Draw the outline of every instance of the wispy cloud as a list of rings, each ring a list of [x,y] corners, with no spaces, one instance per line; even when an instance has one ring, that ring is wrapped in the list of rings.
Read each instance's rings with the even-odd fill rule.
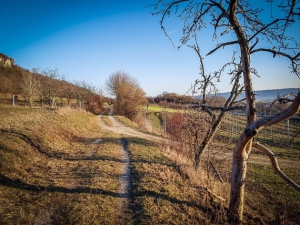
[[[168,35],[172,33],[176,32],[180,29],[176,29],[174,30],[166,33],[168,34]]]
[[[161,35],[155,39],[158,39],[166,36],[166,34],[169,35],[176,32],[180,30],[181,29],[177,29],[170,31],[165,34]]]

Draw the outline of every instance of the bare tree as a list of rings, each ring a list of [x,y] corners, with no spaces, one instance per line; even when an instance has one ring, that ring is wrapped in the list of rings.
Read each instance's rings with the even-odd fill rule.
[[[93,85],[88,83],[85,79],[83,79],[79,81],[75,81],[72,90],[73,90],[75,99],[76,99],[80,109],[84,108],[86,110],[95,114],[99,114],[103,109],[105,98],[103,97],[102,90]]]
[[[96,88],[92,85],[91,85],[84,79],[83,79],[79,81],[75,81],[74,83],[76,86],[75,90],[75,94],[77,101],[79,103],[79,107],[81,110],[82,106],[82,103],[87,101],[88,97],[92,95],[93,92],[96,92]]]
[[[60,88],[58,79],[60,76],[58,72],[58,69],[56,68],[54,69],[48,68],[41,71],[42,75],[46,76],[48,78],[44,81],[43,86],[43,92],[46,92],[47,99],[49,103],[49,107],[55,107],[56,105],[56,98],[58,94]]]
[[[34,74],[34,76],[39,78],[38,89],[38,98],[37,98],[40,103],[41,108],[43,108],[45,100],[46,100],[48,95],[46,81],[46,77],[42,75],[42,72],[40,68],[32,68],[31,71],[32,74]]]
[[[231,62],[226,63],[221,69],[212,73],[205,73],[204,59],[200,52],[200,48],[198,44],[196,33],[193,36],[195,40],[195,44],[191,46],[189,44],[188,46],[195,50],[199,59],[200,63],[199,70],[200,68],[200,75],[202,79],[196,80],[194,85],[192,88],[192,92],[196,94],[198,89],[202,95],[200,102],[202,103],[192,107],[198,111],[203,111],[209,116],[205,120],[208,125],[203,138],[199,136],[203,136],[203,132],[193,132],[193,135],[197,141],[193,141],[194,144],[192,146],[194,154],[194,162],[195,168],[198,168],[200,163],[200,157],[204,151],[206,151],[208,147],[215,135],[219,128],[221,124],[222,119],[227,115],[230,110],[240,109],[244,110],[246,108],[243,106],[235,105],[238,95],[243,91],[243,87],[240,83],[241,73],[240,64],[235,63],[235,58],[233,57]],[[231,81],[232,87],[229,98],[226,100],[222,106],[217,106],[212,104],[212,99],[210,96],[211,93],[216,93],[217,89],[215,84],[220,78],[226,67],[233,67],[230,71],[230,75],[234,74]],[[196,124],[193,121],[192,124]]]
[[[290,64],[291,72],[300,77],[299,64],[300,57],[299,44],[294,37],[288,36],[288,30],[294,23],[298,22],[300,13],[299,8],[300,2],[295,0],[280,1],[278,5],[279,9],[279,13],[275,14],[271,14],[270,18],[265,19],[262,15],[264,9],[262,4],[254,7],[251,1],[243,0],[216,1],[212,0],[195,1],[191,0],[181,0],[167,1],[159,0],[154,6],[156,12],[153,14],[161,14],[161,19],[160,24],[167,37],[171,40],[166,30],[165,21],[170,15],[175,14],[183,21],[183,33],[180,42],[180,47],[189,43],[195,32],[207,32],[207,27],[212,26],[213,30],[212,37],[217,43],[206,55],[207,57],[224,48],[233,47],[238,50],[239,61],[239,70],[233,76],[242,76],[244,89],[245,89],[247,122],[245,130],[239,139],[234,150],[233,157],[230,200],[229,215],[229,221],[236,224],[241,223],[243,217],[244,191],[248,157],[251,152],[253,139],[261,127],[269,125],[267,121],[271,120],[272,124],[281,121],[281,117],[288,118],[299,111],[299,102],[298,97],[295,98],[292,109],[288,109],[294,113],[285,113],[276,115],[274,118],[266,118],[265,122],[256,122],[256,113],[255,96],[253,92],[252,78],[252,74],[257,74],[256,70],[251,67],[251,57],[260,52],[272,53],[273,57],[280,56],[289,60]],[[208,106],[202,106],[203,110],[214,109]],[[219,39],[224,38],[224,42],[219,44]],[[225,106],[222,111],[228,110]],[[265,2],[273,3],[273,0]],[[204,77],[203,82],[207,81]]]
[[[116,99],[114,107],[117,112],[121,115],[123,115],[130,119],[134,119],[139,111],[141,105],[146,103],[147,101],[145,93],[139,85],[138,81],[132,77],[128,74],[122,71],[118,71],[112,74],[111,74],[109,78],[106,83],[106,88],[109,94],[116,97]]]
[[[26,71],[22,73],[23,77],[23,81],[22,90],[24,96],[30,107],[32,107],[32,105],[35,99],[38,98],[39,94],[40,81],[37,76],[37,75],[29,71]]]
[[[61,100],[63,97],[67,102],[66,106],[71,106],[71,100],[76,98],[76,96],[75,92],[76,86],[65,79],[61,81],[63,82],[63,84],[60,90],[60,96]]]

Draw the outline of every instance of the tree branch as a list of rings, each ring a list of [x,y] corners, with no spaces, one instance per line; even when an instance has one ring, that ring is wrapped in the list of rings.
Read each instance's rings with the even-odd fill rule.
[[[273,53],[273,57],[277,56],[275,55],[280,55],[285,57],[291,60],[291,61],[300,60],[298,59],[300,56],[300,52],[299,52],[293,57],[290,55],[286,53],[278,51],[271,49],[262,48],[258,48],[258,49],[253,50],[249,53],[252,54],[258,52],[264,51],[267,52]]]
[[[195,26],[202,16],[203,16],[209,11],[212,6],[210,5],[208,8],[195,19],[194,18],[193,23],[190,27],[188,31],[187,35],[188,37],[188,35],[192,30],[194,26]]]
[[[293,21],[288,19],[292,16],[293,16],[294,10],[296,4],[296,0],[292,0],[292,2],[289,13],[288,14],[286,21],[281,37],[281,39],[283,38],[285,31],[288,26],[288,22],[293,22]]]
[[[269,114],[271,110],[271,109],[276,102],[280,103],[281,105],[295,101],[292,99],[288,99],[287,97],[291,94],[289,94],[284,97],[276,97],[278,98],[274,100],[268,108],[267,110],[267,114]]]
[[[251,36],[253,37],[249,38],[248,42],[249,42],[256,36],[264,30],[271,26],[272,25],[282,20],[286,20],[284,21],[289,22],[289,20],[287,19],[275,19],[275,20],[263,27],[259,30],[253,35]]]
[[[233,102],[233,104],[242,103],[240,102],[246,101],[246,98],[242,98],[244,99],[241,99],[237,101]]]
[[[170,40],[174,47],[176,46],[174,44],[170,37],[166,31],[164,26],[163,24],[165,16],[169,13],[172,7],[177,4],[188,1],[190,0],[179,0],[174,2],[173,2],[169,4],[166,10],[165,9],[162,15],[162,19],[160,20],[160,24],[161,28],[165,34],[168,39]]]
[[[299,79],[300,77],[300,70],[299,72],[300,65],[299,60],[300,62],[300,52],[297,53],[294,57],[286,53],[274,50],[272,49],[260,48],[251,51],[250,54],[257,52],[263,51],[273,53],[273,57],[277,56],[275,55],[280,55],[285,57],[291,60],[291,65],[292,73],[296,74],[298,77]]]
[[[266,154],[269,158],[272,165],[272,167],[275,173],[281,177],[289,186],[293,187],[296,191],[300,192],[300,186],[295,183],[282,172],[278,164],[278,162],[275,154],[270,150],[264,146],[259,143],[260,142],[256,142],[252,144],[253,147]]]
[[[238,141],[239,145],[241,145],[245,146],[251,138],[252,138],[261,130],[269,126],[276,124],[285,120],[291,117],[300,111],[300,92],[298,92],[298,93],[290,107],[278,114],[269,117],[265,117],[261,119],[256,121],[246,128],[242,135],[240,137]]]
[[[236,106],[226,107],[228,108],[224,107],[217,107],[209,105],[201,104],[194,106],[191,107],[195,109],[196,108],[207,108],[214,111],[216,110],[223,111],[227,111],[240,110],[244,110],[247,108],[244,106]]]
[[[259,39],[257,38],[255,43],[250,47],[250,53],[258,43],[259,41]]]
[[[289,142],[289,148],[291,146],[295,139],[300,133],[300,130],[298,130],[292,137],[290,141]]]
[[[218,28],[219,23],[222,18],[226,18],[229,19],[229,17],[228,13],[224,8],[222,5],[222,1],[219,2],[221,3],[215,2],[217,1],[210,0],[211,4],[212,3],[220,9],[222,13],[219,16],[216,21],[216,24],[214,26],[216,31],[217,26]]]
[[[224,47],[228,45],[238,44],[240,42],[238,41],[233,41],[229,42],[223,43],[219,45],[208,53],[205,55],[207,56],[213,53],[219,49],[219,48]]]

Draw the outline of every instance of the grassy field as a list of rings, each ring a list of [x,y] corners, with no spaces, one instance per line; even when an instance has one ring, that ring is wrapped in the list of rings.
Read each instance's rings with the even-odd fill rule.
[[[246,203],[245,210],[247,221],[257,221],[254,223],[293,224],[299,224],[300,220],[300,194],[289,186],[273,172],[268,157],[254,148],[250,157],[246,185],[246,194],[245,199]],[[288,149],[287,140],[286,123],[283,122],[265,131],[263,129],[256,139],[270,149],[276,154],[281,170],[298,184],[300,184],[300,137],[296,137],[291,147]],[[210,147],[210,157],[223,180],[229,184],[230,180],[232,151],[239,136],[245,127],[245,117],[239,116],[228,116],[222,124],[221,129],[216,136],[215,140]],[[290,122],[290,136],[296,133],[300,126]],[[148,117],[150,121],[155,115],[150,113]],[[227,198],[229,191],[229,187],[227,187],[227,194],[221,196]],[[205,153],[203,157],[208,157]],[[216,183],[217,186],[222,184]]]
[[[262,143],[269,144],[278,156],[280,154],[282,155],[300,158],[300,135],[298,134],[300,125],[300,123],[290,122],[288,127],[286,121],[282,122],[262,130],[255,136],[256,140]],[[239,116],[229,115],[223,120],[220,133],[224,136],[231,136],[235,142],[236,141],[245,128],[246,120],[246,116]],[[293,140],[290,144],[290,142],[293,137]]]
[[[142,106],[142,110],[146,110],[156,112],[161,112],[165,111],[170,112],[180,112],[183,110],[181,109],[175,109],[161,106],[158,104],[150,104],[147,109],[147,106]]]
[[[152,224],[179,223],[183,220],[192,224],[196,224],[207,219],[207,213],[203,211],[202,203],[204,193],[199,186],[191,186],[187,178],[182,178],[175,163],[160,152],[160,145],[134,137],[123,137],[103,130],[97,124],[97,119],[94,115],[83,112],[68,110],[51,111],[44,109],[16,108],[0,106],[0,200],[2,204],[0,211],[1,224],[129,224]],[[129,208],[124,215],[119,205],[121,197],[119,193],[121,171],[122,153],[119,142],[120,138],[125,138],[131,161],[131,187],[130,191],[131,197]],[[117,118],[132,127],[136,126],[128,120]]]
[[[36,109],[0,106],[0,218],[1,224],[226,224],[226,214],[228,206],[229,187],[231,160],[230,156],[223,159],[220,156],[231,155],[233,143],[220,151],[214,162],[216,167],[223,178],[224,184],[213,176],[208,180],[205,173],[206,164],[198,172],[191,169],[181,155],[174,155],[168,145],[151,142],[140,138],[115,134],[98,126],[98,118],[90,113],[65,109],[59,110]],[[256,156],[261,160],[261,155],[254,151],[250,159],[246,190],[245,224],[300,224],[300,194],[289,187],[274,174],[268,164],[254,161]],[[124,141],[130,157],[130,201],[126,211],[120,207],[123,198],[120,194],[121,177],[123,172],[123,154],[120,140]],[[283,171],[300,184],[299,159],[283,159]],[[117,117],[122,123],[135,129],[139,126],[124,118]],[[110,121],[106,116],[103,120],[107,126],[112,126]],[[212,149],[219,149],[219,141],[213,144]],[[159,123],[156,117],[150,117],[155,123]]]
[[[50,111],[42,109],[0,107],[0,125],[1,129],[0,136],[0,199],[2,203],[0,209],[0,216],[1,224],[115,224],[117,219],[119,202],[118,191],[120,185],[121,165],[122,156],[118,139],[111,133],[104,133],[97,124],[93,115],[75,111]]]
[[[188,179],[181,176],[174,162],[164,156],[155,145],[144,140],[135,138],[128,139],[129,143],[128,148],[130,152],[132,160],[132,206],[134,211],[139,213],[135,215],[135,224],[205,224],[211,215],[205,211],[213,210],[208,207],[204,207],[205,198],[205,194],[200,187],[193,186]],[[211,221],[222,221],[222,218],[212,218]]]

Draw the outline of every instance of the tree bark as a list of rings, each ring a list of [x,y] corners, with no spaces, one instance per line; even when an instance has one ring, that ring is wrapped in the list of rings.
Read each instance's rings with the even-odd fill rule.
[[[253,142],[253,147],[266,154],[269,158],[273,169],[275,173],[279,175],[289,186],[293,187],[296,191],[300,192],[300,186],[298,185],[294,182],[287,176],[282,172],[278,164],[278,162],[275,154],[270,150],[264,146],[259,143],[260,142],[255,142],[254,144]]]
[[[230,201],[229,212],[229,222],[234,224],[238,224],[242,222],[243,218],[244,194],[246,171],[247,173],[247,162],[249,155],[251,151],[252,141],[252,137],[248,141],[241,145],[238,142],[233,153],[232,171],[231,184]],[[247,122],[246,127],[252,124],[256,119],[255,99],[253,94],[253,90],[251,74],[250,63],[250,50],[247,38],[245,33],[241,25],[237,19],[236,13],[238,5],[238,0],[231,0],[229,5],[230,9],[229,17],[230,23],[233,27],[233,29],[239,42],[241,56],[241,60],[244,82],[246,101],[246,106]]]
[[[300,91],[293,102],[291,106],[282,112],[276,115],[264,118],[254,122],[246,128],[238,140],[235,147],[233,155],[232,173],[231,182],[230,202],[228,219],[231,224],[238,224],[242,222],[243,215],[244,193],[244,189],[247,167],[247,162],[249,154],[247,150],[248,146],[252,143],[253,137],[261,130],[267,127],[278,123],[287,119],[295,114],[300,111]]]

